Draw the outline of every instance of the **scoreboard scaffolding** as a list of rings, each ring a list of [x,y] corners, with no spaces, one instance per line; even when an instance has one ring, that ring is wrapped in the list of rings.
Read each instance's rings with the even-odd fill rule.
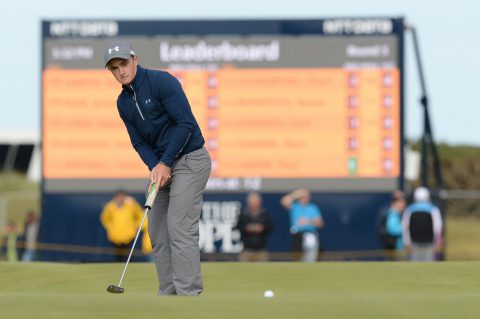
[[[53,215],[83,198],[99,196],[96,202],[82,208],[98,215],[99,207],[115,189],[123,188],[140,196],[145,190],[149,171],[132,148],[125,128],[118,114],[116,100],[121,88],[104,66],[103,50],[115,41],[125,41],[133,45],[143,67],[168,71],[181,82],[203,134],[212,159],[212,172],[207,186],[206,201],[243,200],[245,193],[254,190],[267,194],[265,203],[272,210],[280,210],[278,202],[281,195],[298,187],[308,187],[313,193],[313,198],[332,220],[324,233],[335,233],[349,218],[362,212],[362,223],[371,223],[392,190],[403,188],[403,52],[404,22],[402,18],[332,18],[309,20],[157,20],[54,20],[42,22],[42,114],[43,180],[42,187],[44,216]],[[375,247],[375,239],[373,234],[358,248]],[[288,250],[287,244],[278,233],[279,245],[272,250]],[[288,230],[288,218],[277,216],[277,224]],[[347,242],[331,248],[347,249]],[[348,237],[356,241],[354,229]]]

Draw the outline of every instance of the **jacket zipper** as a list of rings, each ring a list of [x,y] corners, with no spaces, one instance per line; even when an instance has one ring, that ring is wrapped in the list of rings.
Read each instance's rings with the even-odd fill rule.
[[[131,84],[130,87],[132,90],[134,95],[133,98],[135,102],[137,109],[142,119],[142,120],[146,120],[145,119],[140,109],[136,98],[136,94]]]

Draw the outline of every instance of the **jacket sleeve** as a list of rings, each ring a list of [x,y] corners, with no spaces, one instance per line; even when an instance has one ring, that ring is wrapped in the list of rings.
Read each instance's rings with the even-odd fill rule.
[[[266,213],[265,218],[264,229],[264,234],[272,232],[274,229],[274,224],[272,219],[268,213]]]
[[[144,163],[148,166],[149,170],[151,170],[158,164],[159,160],[157,156],[153,150],[145,141],[140,134],[136,128],[123,113],[121,109],[121,97],[117,101],[117,107],[119,114],[127,129],[132,145]]]
[[[402,235],[405,246],[411,246],[410,228],[410,219],[411,213],[409,209],[407,208],[404,212],[402,219],[402,226],[403,230]]]
[[[103,209],[100,216],[100,220],[103,226],[106,230],[109,230],[110,227],[111,217],[110,203],[107,203]]]
[[[388,234],[394,236],[398,236],[402,235],[402,226],[400,218],[397,214],[392,212],[388,214],[386,223],[387,231]]]
[[[239,230],[240,232],[244,233],[246,229],[246,224],[245,213],[242,212],[239,216],[237,223],[235,228]]]
[[[164,106],[166,111],[176,124],[176,128],[166,150],[160,159],[161,162],[171,167],[190,139],[192,132],[196,124],[196,122],[187,98],[178,80],[170,74],[166,72],[159,75],[158,88],[158,95]]]
[[[140,226],[140,224],[143,218],[144,213],[141,206],[140,205],[134,198],[133,201],[133,208],[135,212],[137,220],[138,220],[138,226]],[[148,222],[146,218],[142,226],[142,231],[148,231]]]
[[[436,206],[432,210],[432,218],[433,226],[434,240],[437,244],[441,239],[443,224],[442,219],[440,211]]]

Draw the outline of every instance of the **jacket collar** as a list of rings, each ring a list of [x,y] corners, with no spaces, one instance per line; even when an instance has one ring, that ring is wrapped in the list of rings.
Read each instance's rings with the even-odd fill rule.
[[[130,86],[131,85],[136,92],[141,85],[144,79],[146,71],[144,68],[139,65],[137,65],[137,71],[136,75],[134,79],[130,85],[127,86],[126,85],[122,85],[122,87],[123,89],[131,92],[132,91],[130,87]]]

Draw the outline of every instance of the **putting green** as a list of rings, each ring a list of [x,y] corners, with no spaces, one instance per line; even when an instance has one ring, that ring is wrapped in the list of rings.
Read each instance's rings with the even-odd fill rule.
[[[12,319],[71,318],[87,319],[94,318],[130,318],[190,318],[240,318],[244,319],[263,318],[333,318],[364,319],[381,318],[478,318],[480,311],[480,262],[407,263],[371,262],[359,263],[349,262],[308,264],[292,263],[203,263],[205,291],[200,297],[156,297],[156,281],[154,265],[147,263],[130,264],[124,283],[125,294],[117,295],[105,292],[109,283],[117,284],[124,264],[0,263],[0,317]],[[263,298],[264,290],[273,290],[275,298]]]

